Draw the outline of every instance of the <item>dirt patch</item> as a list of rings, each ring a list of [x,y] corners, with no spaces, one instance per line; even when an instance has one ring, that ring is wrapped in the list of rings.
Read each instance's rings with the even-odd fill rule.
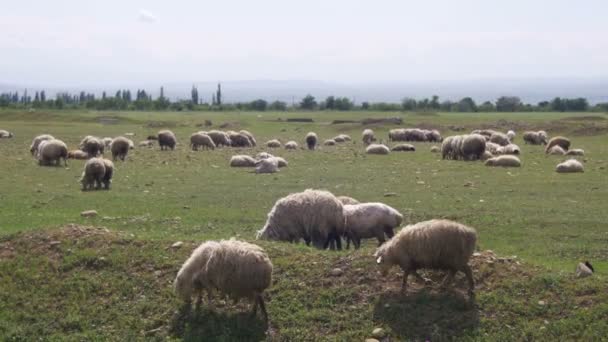
[[[161,121],[148,121],[145,125],[145,127],[150,128],[159,128],[176,127],[176,123],[175,122]]]
[[[561,120],[568,121],[600,121],[607,120],[606,117],[598,116],[574,116],[572,117],[566,117],[561,119]]]
[[[403,119],[399,117],[394,117],[392,118],[368,118],[361,120],[361,124],[364,125],[374,125],[387,124],[400,125],[403,123]]]

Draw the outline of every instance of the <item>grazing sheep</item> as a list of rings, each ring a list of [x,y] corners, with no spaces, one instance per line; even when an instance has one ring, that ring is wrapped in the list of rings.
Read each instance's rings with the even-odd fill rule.
[[[204,149],[209,149],[214,150],[216,146],[212,139],[209,135],[198,132],[197,133],[193,133],[190,137],[190,146],[193,151],[198,151],[199,147],[201,147]]]
[[[489,141],[493,143],[497,144],[501,146],[505,146],[509,144],[511,142],[509,138],[506,134],[499,132],[494,132],[490,137]]]
[[[404,138],[406,138],[402,141],[412,141],[423,142],[427,141],[427,136],[426,131],[416,128],[412,128],[414,129],[405,129],[403,133],[404,133]]]
[[[259,174],[264,173],[274,173],[279,172],[278,160],[275,158],[268,158],[266,159],[262,159],[256,162],[256,166],[255,173]]]
[[[455,136],[450,136],[445,139],[444,140],[441,147],[442,159],[455,160],[459,159],[460,151],[460,146],[462,142],[463,136],[461,135],[457,135]]]
[[[56,139],[42,141],[44,142],[39,145],[38,158],[39,165],[49,166],[54,164],[58,166],[62,158],[65,166],[67,166],[68,150],[67,145],[63,141]]]
[[[410,144],[398,144],[391,148],[391,151],[414,151],[416,150],[414,146]]]
[[[273,207],[264,226],[257,234],[257,238],[269,240],[292,242],[297,242],[302,238],[308,246],[312,242],[315,247],[325,249],[335,240],[338,251],[342,248],[340,238],[344,233],[344,227],[345,223],[342,204],[334,195],[327,191],[307,189],[303,192],[294,193],[278,200]]]
[[[101,139],[102,143],[103,143],[105,148],[110,148],[110,146],[113,140],[113,138],[109,137],[105,137]]]
[[[549,138],[548,139],[548,135],[546,131],[542,130],[541,130],[537,132],[541,138],[542,139],[545,141],[545,145],[546,144]]]
[[[30,151],[32,155],[32,156],[36,156],[38,153],[39,146],[42,141],[46,141],[50,140],[55,139],[52,135],[47,134],[44,134],[37,136],[34,138],[30,147]]]
[[[10,132],[6,130],[0,130],[0,138],[12,138],[13,136],[14,135]]]
[[[569,150],[570,144],[570,140],[564,137],[560,136],[557,136],[550,139],[545,149],[545,150],[548,154],[548,151],[554,146],[559,146],[565,151]]]
[[[521,165],[520,159],[513,155],[504,155],[492,158],[486,160],[485,163],[486,166],[499,167],[520,167]]]
[[[113,161],[119,159],[124,161],[133,143],[131,140],[125,137],[119,136],[112,140],[110,147]]]
[[[269,148],[279,148],[281,147],[281,143],[280,141],[276,139],[273,139],[266,142],[266,146]]]
[[[242,130],[238,133],[240,133],[244,135],[249,139],[252,146],[257,146],[257,142],[252,133],[246,130]]]
[[[507,135],[508,138],[510,142],[514,142],[513,141],[516,135],[515,131],[511,130],[509,130],[506,135]]]
[[[231,146],[234,147],[252,147],[254,146],[250,138],[246,135],[245,134],[232,131],[228,131],[227,133],[231,142]]]
[[[546,151],[547,154],[552,155],[565,155],[566,153],[562,147],[558,145],[555,145]]]
[[[84,160],[89,159],[89,157],[88,153],[85,152],[80,150],[71,150],[73,151],[68,151],[68,159]]]
[[[286,150],[295,150],[299,147],[298,146],[297,142],[293,141],[288,141],[284,146]]]
[[[212,130],[206,133],[213,141],[216,147],[226,146],[229,147],[231,146],[231,141],[229,136],[227,133],[217,130]]]
[[[326,146],[334,146],[336,145],[336,141],[332,139],[328,139],[324,141],[323,145]]]
[[[572,149],[567,151],[566,155],[579,156],[584,156],[585,154],[584,150],[582,149]]]
[[[382,144],[370,144],[366,149],[366,153],[371,154],[387,155],[390,151],[388,147]]]
[[[245,155],[236,155],[231,157],[230,162],[230,166],[233,167],[254,167],[256,163],[255,159],[249,156]]]
[[[139,148],[140,147],[146,147],[150,148],[153,147],[154,143],[154,141],[152,140],[145,140],[138,143]]]
[[[94,157],[104,153],[105,147],[104,143],[98,138],[93,136],[87,136],[79,143],[79,149],[89,154],[89,156]]]
[[[389,130],[388,136],[388,140],[391,141],[406,141],[406,136],[405,129],[403,128],[395,128],[397,129],[393,129]]]
[[[502,153],[505,154],[513,154],[518,155],[522,152],[521,151],[518,145],[512,143],[507,145],[502,148]]]
[[[112,161],[106,158],[102,159],[103,163],[104,163],[105,169],[104,177],[102,178],[102,182],[104,189],[108,190],[110,189],[110,185],[112,181],[114,170],[114,165]]]
[[[81,179],[82,189],[83,191],[90,190],[94,188],[97,190],[101,188],[102,184],[104,184],[104,180],[106,173],[105,161],[101,158],[91,158],[85,163],[84,168]]]
[[[175,147],[177,143],[177,140],[175,135],[172,131],[168,130],[162,130],[158,132],[157,136],[150,136],[146,139],[151,140],[158,140],[159,145],[162,151],[163,150],[167,150],[169,149],[174,150]]]
[[[485,151],[485,146],[486,142],[485,138],[481,135],[473,134],[463,136],[462,144],[460,147],[460,152],[462,159],[467,160],[479,160]]]
[[[561,173],[569,173],[584,172],[584,169],[583,164],[581,164],[578,160],[574,159],[570,159],[566,161],[561,163],[556,166],[556,172]]]
[[[362,140],[365,145],[369,145],[373,142],[376,141],[373,130],[369,129],[365,129],[362,134]]]
[[[538,145],[542,144],[546,145],[547,144],[547,140],[546,133],[544,134],[539,133],[544,131],[535,132],[531,131],[525,131],[523,135],[523,139],[525,143],[525,144]]]
[[[430,149],[431,152],[433,153],[437,153],[441,151],[440,147],[436,146],[432,146]]]
[[[340,135],[337,136],[332,139],[333,140],[337,143],[344,143],[345,141],[345,139]]]
[[[189,306],[194,294],[200,299],[202,291],[206,290],[210,302],[212,297],[213,290],[217,290],[222,294],[227,296],[236,301],[242,298],[250,299],[253,303],[253,315],[257,312],[258,305],[265,320],[269,320],[263,298],[263,293],[272,284],[272,274],[273,266],[266,252],[259,246],[245,242],[232,239],[217,242],[213,241],[205,242],[195,249],[191,255],[182,266],[177,275],[173,284],[175,292]]]
[[[426,268],[444,270],[449,272],[443,282],[443,286],[450,284],[456,272],[460,271],[465,274],[469,284],[469,294],[473,296],[474,282],[471,268],[469,267],[468,262],[475,249],[477,234],[474,229],[453,221],[445,220],[430,220],[407,226],[400,231],[390,240],[378,248],[375,254],[377,264],[380,266],[381,273],[385,276],[393,265],[399,265],[403,271],[402,291],[407,292],[407,277],[411,273],[420,280],[424,279],[417,273],[417,269]]]
[[[357,200],[351,197],[347,196],[337,196],[338,200],[344,205],[360,204],[358,203],[361,203]]]
[[[314,150],[316,147],[318,139],[316,133],[312,132],[308,132],[306,135],[305,139],[307,146],[309,150]]]
[[[360,203],[362,204],[344,205],[343,207],[346,224],[345,227],[345,233],[347,244],[347,249],[349,249],[351,239],[356,249],[360,248],[361,239],[372,238],[376,237],[379,246],[385,242],[385,234],[390,240],[394,235],[394,228],[398,227],[403,221],[403,216],[395,209],[383,203]]]

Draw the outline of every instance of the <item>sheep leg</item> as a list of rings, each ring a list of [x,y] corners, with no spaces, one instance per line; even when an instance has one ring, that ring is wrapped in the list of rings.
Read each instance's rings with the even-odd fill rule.
[[[384,234],[384,229],[380,229],[376,231],[376,237],[378,241],[378,247],[382,245],[385,241]]]
[[[264,300],[261,294],[258,294],[256,297],[256,303],[259,304],[264,320],[264,321],[268,321],[268,316]]]
[[[334,234],[335,238],[336,246],[337,250],[342,250],[342,243],[340,235],[336,234]]]
[[[406,292],[407,294],[407,281],[410,271],[408,270],[404,270],[402,282],[401,292],[405,294]]]
[[[470,296],[473,296],[474,294],[474,286],[475,288],[474,281],[472,271],[468,264],[463,266],[462,270],[465,274],[469,284],[469,288],[468,292]]]
[[[384,232],[389,239],[391,239],[394,235],[394,231],[393,227],[388,226],[390,227],[385,227]]]
[[[359,249],[361,244],[361,238],[357,237],[356,237],[354,242],[355,244],[355,249]]]

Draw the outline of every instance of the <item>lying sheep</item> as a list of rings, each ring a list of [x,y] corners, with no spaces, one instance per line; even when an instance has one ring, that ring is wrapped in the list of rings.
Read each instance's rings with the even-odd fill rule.
[[[257,142],[252,133],[246,130],[242,130],[238,133],[245,135],[249,140],[252,146],[257,146]]]
[[[62,158],[65,166],[67,166],[68,150],[67,145],[63,141],[56,139],[43,141],[39,146],[38,153],[38,159],[39,165],[49,166],[54,164],[54,165],[58,166]]]
[[[331,140],[335,141],[335,143],[344,143],[345,141],[345,139],[340,135],[339,135],[335,137]]]
[[[0,130],[0,139],[3,138],[12,138],[13,136],[14,135],[10,132],[6,130]]]
[[[570,159],[557,165],[556,168],[556,172],[561,173],[571,173],[584,172],[584,169],[583,164],[581,164],[578,160],[574,159]]]
[[[257,234],[257,238],[261,239],[292,242],[297,242],[302,238],[309,246],[311,242],[315,247],[325,249],[335,241],[337,250],[341,250],[341,237],[344,233],[344,221],[343,205],[334,195],[327,191],[307,189],[303,192],[294,193],[278,200],[268,214],[268,218],[264,226]]]
[[[406,136],[405,129],[403,128],[395,128],[397,129],[393,129],[389,130],[388,135],[388,140],[391,141],[406,141]]]
[[[485,161],[485,165],[487,166],[498,167],[520,167],[521,163],[519,159],[515,156],[511,155],[503,155],[497,157],[491,158]]]
[[[309,150],[314,150],[316,147],[318,139],[316,133],[312,132],[308,132],[305,138],[306,143]]]
[[[133,142],[129,139],[125,137],[119,136],[112,140],[110,147],[113,161],[119,159],[124,161],[128,154]]]
[[[193,133],[190,137],[190,146],[193,151],[198,151],[199,148],[206,149],[214,150],[216,146],[214,142],[210,136],[206,134],[200,133],[202,132],[196,132],[198,133]]]
[[[409,144],[398,144],[391,148],[391,151],[416,151],[415,147],[413,145]]]
[[[404,135],[404,140],[402,141],[412,141],[423,142],[427,141],[427,135],[425,131],[417,128],[412,128],[414,129],[406,129],[403,131]]]
[[[373,130],[369,129],[365,129],[362,134],[362,140],[365,145],[369,145],[373,142],[376,141]]]
[[[102,182],[104,189],[108,190],[110,189],[110,185],[112,182],[112,180],[114,172],[114,165],[112,161],[104,158],[102,160],[104,164],[105,168],[105,172],[103,178],[102,177]]]
[[[280,141],[276,139],[273,139],[266,142],[266,146],[269,148],[279,148],[281,147],[281,143]]]
[[[86,152],[89,156],[94,157],[104,153],[105,147],[104,143],[98,138],[91,135],[87,136],[80,142],[79,147],[82,151]]]
[[[505,154],[511,154],[518,155],[522,152],[521,151],[518,145],[512,143],[507,145],[502,148],[502,153]]]
[[[585,154],[584,150],[582,149],[571,149],[567,151],[566,155],[579,156],[584,156]]]
[[[505,146],[509,144],[511,142],[509,138],[506,134],[499,132],[494,132],[490,137],[489,141],[493,143],[497,144],[501,146]]]
[[[547,143],[547,138],[546,133],[542,134],[539,132],[545,132],[543,131],[536,132],[530,131],[526,131],[523,135],[523,139],[525,143],[525,144],[538,145],[542,144],[546,145]]]
[[[326,146],[334,146],[336,145],[336,141],[332,139],[328,139],[324,141],[323,145]]]
[[[486,142],[486,150],[495,155],[503,154],[504,150],[504,148],[500,145],[496,143],[490,142]]]
[[[374,154],[385,155],[389,154],[390,151],[388,147],[382,144],[370,144],[366,149],[366,153],[369,154]]]
[[[477,235],[476,230],[459,223],[447,220],[430,220],[407,226],[386,243],[379,247],[375,253],[376,261],[380,267],[381,273],[385,276],[393,265],[399,265],[404,272],[402,286],[402,291],[407,292],[407,277],[411,273],[420,280],[425,280],[417,273],[418,269],[426,268],[444,270],[449,272],[443,282],[443,286],[450,284],[457,271],[461,271],[465,274],[469,284],[469,294],[473,296],[474,288],[474,282],[472,272],[468,262],[475,249]]]
[[[440,147],[436,146],[432,146],[430,149],[431,152],[433,153],[437,153],[441,151]]]
[[[231,144],[230,138],[228,134],[224,132],[216,130],[212,130],[208,132],[207,133],[207,134],[213,141],[216,147],[226,146],[230,148]]]
[[[342,139],[346,142],[352,141],[352,139],[349,135],[345,134],[341,134],[337,137],[343,138]]]
[[[255,167],[256,161],[255,159],[249,156],[245,155],[236,155],[231,157],[230,162],[230,166],[233,167]]]
[[[547,150],[546,149],[546,154],[553,155],[565,155],[566,153],[562,147],[558,145],[554,145],[556,146],[553,146]]]
[[[162,151],[163,150],[167,150],[169,149],[174,150],[177,143],[177,140],[175,135],[172,131],[168,130],[160,130],[155,138],[155,136],[150,136],[149,135],[148,140],[158,140],[158,143]]]
[[[71,150],[73,151],[68,151],[68,159],[85,160],[89,159],[89,157],[88,153],[85,152],[80,150]]]
[[[513,142],[514,138],[515,138],[516,134],[513,130],[509,130],[506,135],[507,135],[508,138],[510,142]]]
[[[480,158],[481,161],[486,161],[490,159],[495,157],[492,153],[486,150],[482,155]]]
[[[216,290],[236,301],[243,298],[253,301],[253,315],[257,312],[259,305],[264,319],[268,320],[263,295],[264,291],[272,284],[272,274],[273,266],[266,252],[259,246],[245,242],[232,239],[217,242],[213,241],[205,242],[195,249],[191,255],[182,266],[177,275],[173,284],[175,292],[189,306],[193,295],[200,297],[203,291],[207,291],[209,301],[211,301],[213,291]]]
[[[91,158],[85,163],[84,168],[81,179],[82,189],[83,191],[90,190],[94,188],[97,190],[101,188],[102,184],[104,184],[104,180],[106,173],[105,161],[101,158]]]
[[[139,148],[140,147],[146,147],[150,148],[153,147],[154,143],[154,141],[152,140],[145,140],[138,143]]]
[[[278,160],[277,159],[273,157],[273,158],[262,159],[256,162],[256,166],[255,173],[260,174],[270,173],[274,173],[279,172]]]
[[[284,146],[286,150],[295,150],[299,147],[298,146],[297,142],[293,141],[288,141]]]
[[[438,130],[423,130],[426,136],[426,141],[431,142],[442,142],[443,140],[443,138]]]
[[[565,151],[569,150],[570,144],[570,140],[566,138],[561,136],[557,136],[557,137],[552,138],[548,143],[545,149],[546,153],[554,146],[559,146]]]
[[[498,132],[494,131],[496,130],[486,129],[483,129],[479,130],[475,130],[470,133],[473,134],[477,134],[481,135],[486,139],[484,140],[489,141],[492,135]]]
[[[44,134],[37,136],[34,138],[30,147],[30,151],[32,155],[32,156],[36,156],[38,153],[38,149],[41,142],[50,140],[55,139],[52,135],[47,134]]]
[[[275,157],[277,156],[273,157],[277,162],[279,168],[286,167],[288,166],[288,163],[284,158],[280,157]]]
[[[337,196],[338,200],[344,205],[360,204],[358,203],[361,203],[357,200],[351,197],[347,196]]]
[[[345,229],[345,235],[347,243],[347,249],[349,249],[351,239],[356,249],[360,248],[361,239],[374,238],[378,239],[378,245],[385,243],[385,234],[390,240],[394,235],[394,228],[398,227],[403,221],[403,216],[395,209],[383,203],[360,203],[362,204],[344,205],[344,214],[346,222]]]

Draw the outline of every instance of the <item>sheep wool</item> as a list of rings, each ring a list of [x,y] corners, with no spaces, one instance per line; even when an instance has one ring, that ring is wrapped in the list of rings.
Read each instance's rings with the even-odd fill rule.
[[[266,142],[266,146],[269,148],[279,148],[281,147],[281,143],[280,141],[276,139],[273,139]]]
[[[246,130],[242,130],[238,133],[245,135],[248,139],[249,140],[251,145],[255,147],[257,144],[256,140],[252,133]]]
[[[231,157],[230,162],[230,166],[233,167],[254,167],[256,164],[256,160],[253,158],[249,156],[245,155],[236,155]]]
[[[299,147],[298,146],[297,142],[293,141],[288,141],[284,146],[286,150],[295,150]]]
[[[105,168],[105,172],[103,178],[102,177],[102,182],[104,189],[109,190],[111,185],[114,172],[114,165],[112,161],[104,158],[102,160],[104,164]]]
[[[394,235],[394,228],[398,227],[403,221],[403,216],[395,209],[383,203],[359,203],[361,204],[344,205],[344,214],[346,223],[345,230],[345,234],[347,242],[347,250],[352,240],[356,249],[360,248],[361,239],[374,238],[378,239],[378,245],[385,243],[385,234],[390,240]]]
[[[38,153],[39,146],[41,142],[56,139],[51,135],[47,134],[44,134],[37,136],[34,138],[30,147],[30,151],[33,156],[36,156]]]
[[[95,189],[100,189],[104,183],[104,179],[106,175],[106,169],[104,160],[101,158],[91,158],[85,163],[84,168],[81,179],[82,189],[83,191]]]
[[[512,155],[504,155],[496,157],[485,160],[485,166],[500,167],[520,167],[521,165],[521,161],[516,156]]]
[[[566,153],[562,147],[558,145],[555,145],[550,148],[546,150],[546,153],[550,155],[565,155]]]
[[[120,136],[113,139],[110,145],[110,149],[112,154],[113,161],[119,159],[123,161],[125,160],[133,143],[130,139]]]
[[[86,152],[79,150],[73,150],[68,152],[68,159],[85,160],[89,158],[89,156]]]
[[[361,203],[357,200],[351,197],[347,196],[337,196],[338,200],[344,205],[351,204],[358,204]]]
[[[274,173],[279,172],[278,160],[275,158],[268,158],[266,159],[262,159],[257,162],[256,165],[255,173],[260,174],[270,173]]]
[[[376,141],[373,130],[369,129],[365,129],[362,134],[362,140],[365,145],[369,145],[373,142]]]
[[[228,134],[224,132],[216,130],[212,130],[206,133],[213,141],[216,147],[227,146],[231,146],[231,143],[230,138]]]
[[[312,132],[308,132],[305,138],[306,143],[309,150],[314,150],[316,147],[318,139],[316,133]]]
[[[62,158],[66,167],[67,165],[68,152],[67,145],[63,141],[56,139],[46,140],[39,145],[38,158],[39,165],[44,165],[48,166],[54,164],[58,166]]]
[[[413,145],[409,144],[398,144],[391,148],[391,151],[400,151],[405,152],[412,151],[410,152],[416,151],[415,147]]]
[[[561,136],[557,136],[550,139],[545,149],[546,153],[554,146],[558,146],[560,147],[565,151],[569,150],[570,144],[570,140],[564,137]]]
[[[382,144],[371,144],[366,148],[366,152],[367,154],[371,154],[386,155],[390,153],[390,151],[388,147]]]
[[[323,145],[326,146],[334,146],[336,145],[336,141],[332,139],[328,139],[324,141]]]
[[[190,146],[193,151],[198,151],[199,147],[200,148],[208,150],[214,150],[216,146],[212,138],[208,135],[204,133],[198,132],[194,133],[190,136]]]
[[[566,154],[566,155],[579,156],[584,156],[585,154],[584,150],[582,149],[570,149]]]
[[[13,136],[14,135],[10,132],[6,130],[0,130],[0,139],[5,138],[12,138]]]
[[[556,172],[561,173],[573,173],[584,172],[584,166],[578,160],[574,159],[570,159],[566,161],[561,163],[556,166]]]

